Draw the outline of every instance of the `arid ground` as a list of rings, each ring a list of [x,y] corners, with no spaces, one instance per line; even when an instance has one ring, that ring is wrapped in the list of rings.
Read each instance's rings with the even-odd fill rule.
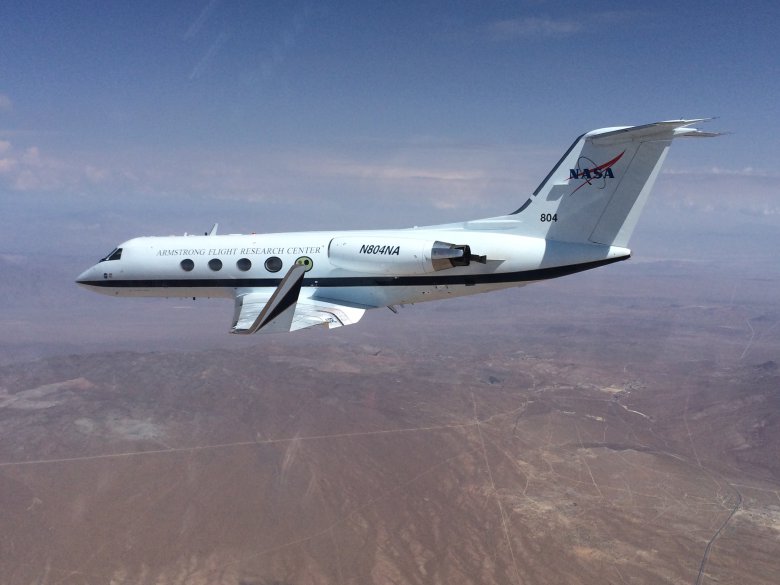
[[[369,312],[361,324],[345,329],[237,339],[227,335],[230,303],[94,298],[74,290],[74,305],[48,305],[49,320],[36,321],[21,311],[7,321],[0,378],[0,583],[9,584],[432,584],[777,583],[780,572],[780,286],[777,276],[723,279],[716,263],[634,262],[517,290],[390,311]],[[68,330],[68,313],[81,325]]]

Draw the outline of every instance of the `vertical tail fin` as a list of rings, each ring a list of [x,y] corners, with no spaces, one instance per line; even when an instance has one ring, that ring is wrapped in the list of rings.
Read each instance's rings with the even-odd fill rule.
[[[522,234],[567,242],[587,242],[625,247],[633,231],[648,195],[660,170],[672,140],[677,137],[706,137],[719,135],[688,127],[705,119],[668,121],[639,126],[600,129],[586,133],[576,140],[528,200],[511,215],[523,221]]]

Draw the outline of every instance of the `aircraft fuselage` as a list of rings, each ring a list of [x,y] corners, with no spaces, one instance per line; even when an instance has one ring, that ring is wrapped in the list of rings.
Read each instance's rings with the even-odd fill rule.
[[[185,297],[235,297],[243,289],[275,289],[291,265],[304,262],[308,268],[301,286],[316,288],[322,296],[368,307],[414,303],[490,291],[563,275],[628,258],[631,252],[625,248],[592,244],[565,243],[512,234],[466,229],[413,228],[406,230],[280,233],[271,234],[140,237],[121,244],[117,260],[106,258],[80,275],[77,280],[79,284],[94,291],[114,296]],[[432,265],[430,252],[435,241],[456,245],[467,242],[471,252],[484,257],[484,262],[472,261],[463,266],[449,266],[436,270]]]

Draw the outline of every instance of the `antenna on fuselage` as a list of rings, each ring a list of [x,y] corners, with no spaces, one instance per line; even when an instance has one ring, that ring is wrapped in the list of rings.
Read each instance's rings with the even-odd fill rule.
[[[211,236],[217,235],[217,232],[219,224],[217,223],[216,222],[208,233],[204,233],[206,234],[204,235]]]

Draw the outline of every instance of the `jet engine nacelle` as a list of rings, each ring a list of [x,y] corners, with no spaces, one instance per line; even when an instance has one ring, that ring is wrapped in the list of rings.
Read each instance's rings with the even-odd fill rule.
[[[392,275],[413,275],[430,273],[459,266],[468,266],[472,261],[484,262],[484,257],[472,256],[469,245],[458,245],[437,241],[408,238],[372,236],[346,236],[332,239],[328,248],[328,258],[334,266],[347,270]]]

